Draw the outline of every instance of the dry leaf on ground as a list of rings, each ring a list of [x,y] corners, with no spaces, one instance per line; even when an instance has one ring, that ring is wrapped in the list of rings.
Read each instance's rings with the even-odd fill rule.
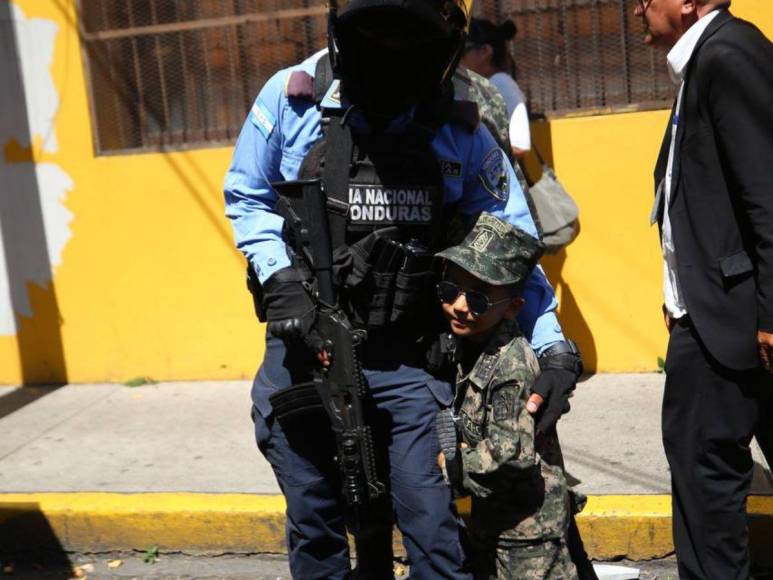
[[[74,578],[85,579],[87,574],[95,572],[95,568],[93,563],[88,563],[78,566],[74,567],[73,572]]]

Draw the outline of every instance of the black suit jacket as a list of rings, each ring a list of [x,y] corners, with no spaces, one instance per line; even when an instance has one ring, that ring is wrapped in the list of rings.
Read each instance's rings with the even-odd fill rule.
[[[676,254],[678,276],[688,312],[700,337],[714,358],[730,369],[747,369],[759,366],[756,341],[757,328],[773,332],[773,44],[752,24],[736,18],[723,9],[702,35],[687,68],[676,142],[669,212]],[[659,185],[665,176],[671,137],[670,122],[655,169],[655,184]],[[661,206],[658,216],[661,226],[663,214]]]

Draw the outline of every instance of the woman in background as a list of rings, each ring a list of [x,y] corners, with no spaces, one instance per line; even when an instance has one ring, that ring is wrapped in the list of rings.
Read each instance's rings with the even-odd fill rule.
[[[517,32],[517,27],[510,19],[496,26],[491,21],[483,19],[473,19],[471,25],[465,50],[461,61],[462,65],[487,78],[501,93],[507,106],[509,119],[509,136],[513,154],[517,157],[521,157],[531,149],[531,143],[528,114],[525,96],[513,77],[513,61],[507,49],[507,42],[513,39]]]

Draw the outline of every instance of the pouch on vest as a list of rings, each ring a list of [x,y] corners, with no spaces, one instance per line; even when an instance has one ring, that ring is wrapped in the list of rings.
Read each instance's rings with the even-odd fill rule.
[[[421,326],[430,308],[432,276],[431,257],[443,234],[443,189],[442,172],[432,150],[429,136],[417,128],[398,135],[342,135],[340,127],[332,127],[341,121],[335,117],[325,138],[313,146],[301,167],[300,178],[306,179],[321,175],[329,201],[331,233],[334,243],[334,271],[339,284],[341,304],[355,325],[372,328],[406,324]],[[351,150],[345,171],[330,166],[331,163],[343,163],[339,153],[346,149],[346,139],[351,139]]]

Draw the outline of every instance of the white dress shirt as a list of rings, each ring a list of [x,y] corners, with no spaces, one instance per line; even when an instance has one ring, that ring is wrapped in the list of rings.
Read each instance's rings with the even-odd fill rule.
[[[672,177],[676,144],[677,130],[679,126],[684,85],[684,75],[695,48],[699,40],[712,20],[718,15],[719,11],[715,10],[699,19],[679,40],[667,55],[667,61],[670,78],[679,88],[671,129],[671,140],[664,186],[664,208],[662,230],[662,249],[664,260],[664,301],[667,312],[673,318],[680,318],[688,314],[679,282],[677,269],[676,254],[669,215],[669,204],[672,191]]]

